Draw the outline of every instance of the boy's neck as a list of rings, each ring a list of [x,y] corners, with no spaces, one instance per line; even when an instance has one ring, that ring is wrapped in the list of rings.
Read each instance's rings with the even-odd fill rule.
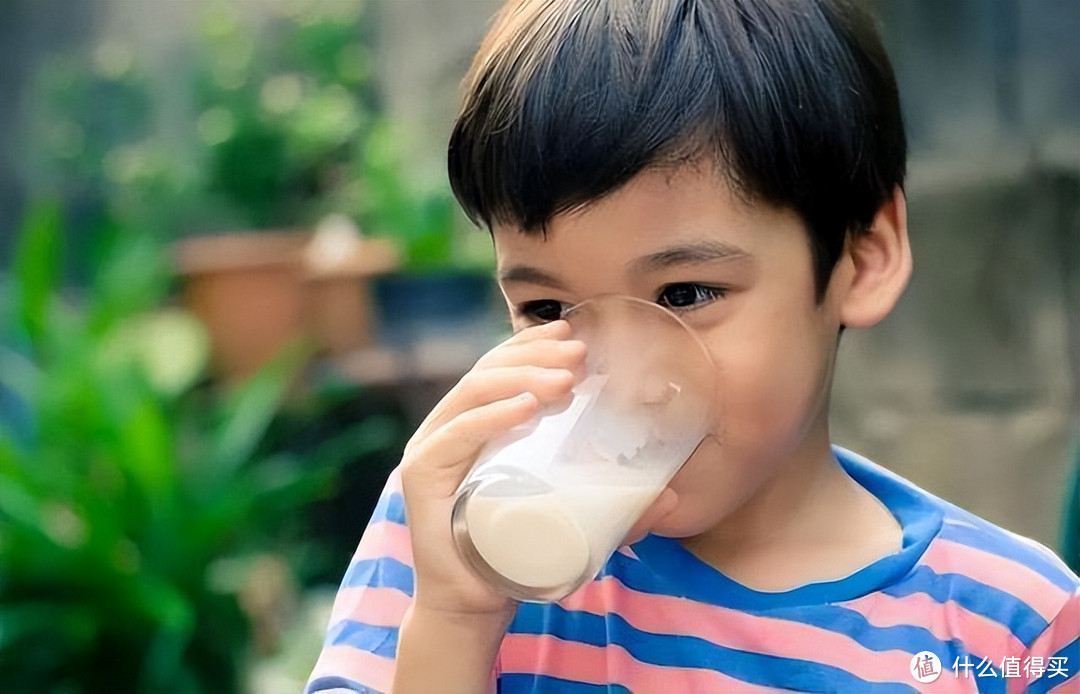
[[[900,550],[903,531],[892,513],[877,499],[848,475],[831,452],[826,430],[823,439],[801,456],[793,456],[778,473],[744,504],[718,525],[701,535],[683,540],[684,546],[699,558],[739,583],[759,591],[785,591],[810,583],[834,580],[848,576],[880,558]]]

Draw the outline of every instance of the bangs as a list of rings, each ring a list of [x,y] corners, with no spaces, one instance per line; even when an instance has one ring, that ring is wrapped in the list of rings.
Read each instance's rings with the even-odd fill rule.
[[[465,97],[449,142],[448,163],[451,186],[467,214],[479,225],[512,224],[527,232],[542,228],[555,215],[596,200],[622,186],[643,169],[710,157],[739,194],[796,210],[813,230],[840,229],[840,239],[814,241],[839,250],[845,229],[868,225],[878,207],[903,180],[906,149],[893,74],[869,16],[845,0],[525,0],[505,6],[484,42],[465,81]]]

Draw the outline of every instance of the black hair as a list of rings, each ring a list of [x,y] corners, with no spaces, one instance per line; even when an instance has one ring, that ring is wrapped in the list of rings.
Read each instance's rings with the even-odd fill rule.
[[[870,15],[851,0],[518,0],[507,4],[496,18],[464,82],[465,96],[448,145],[450,183],[465,212],[478,225],[513,224],[528,232],[543,231],[552,216],[590,203],[617,189],[647,167],[676,165],[711,156],[738,195],[798,212],[808,227],[819,300],[849,235],[867,230],[877,210],[904,181],[906,144],[895,77]]]

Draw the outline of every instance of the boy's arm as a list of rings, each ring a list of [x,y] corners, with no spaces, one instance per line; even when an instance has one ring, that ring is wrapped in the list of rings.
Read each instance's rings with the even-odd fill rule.
[[[513,614],[485,616],[434,613],[415,606],[412,597],[415,586],[412,553],[405,516],[399,469],[390,476],[336,596],[323,649],[304,690],[305,694],[340,692],[490,691],[498,649]]]
[[[390,691],[394,673],[394,658],[399,628],[412,601],[414,583],[412,555],[405,518],[399,471],[395,470],[390,476],[336,595],[322,651],[304,690],[305,694],[348,691],[361,692]]]
[[[512,615],[474,615],[448,614],[413,605],[406,615],[400,633],[393,690],[395,694],[438,692],[483,692],[492,689],[493,666]]]
[[[386,519],[374,518],[364,537],[338,597],[323,653],[308,685],[308,692],[342,689],[357,691],[483,691],[490,688],[499,646],[517,606],[474,575],[457,554],[451,534],[451,515],[455,494],[484,443],[535,417],[542,406],[562,401],[570,393],[575,371],[585,359],[585,345],[569,339],[569,326],[564,320],[523,329],[483,357],[431,412],[408,443],[401,465],[384,495]]]

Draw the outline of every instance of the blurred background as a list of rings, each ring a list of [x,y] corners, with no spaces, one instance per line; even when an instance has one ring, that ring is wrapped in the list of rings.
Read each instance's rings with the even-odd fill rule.
[[[493,265],[488,237],[464,220],[449,194],[443,160],[460,80],[498,2],[494,0],[159,0],[5,0],[0,6],[0,689],[6,692],[282,692],[299,690],[316,657],[334,591],[380,490],[409,435],[438,397],[508,329],[488,275]],[[994,522],[1069,553],[1066,497],[1075,493],[1080,397],[1080,8],[1075,0],[874,0],[900,82],[912,148],[908,194],[916,276],[899,309],[880,328],[845,335],[834,399],[835,439]]]

